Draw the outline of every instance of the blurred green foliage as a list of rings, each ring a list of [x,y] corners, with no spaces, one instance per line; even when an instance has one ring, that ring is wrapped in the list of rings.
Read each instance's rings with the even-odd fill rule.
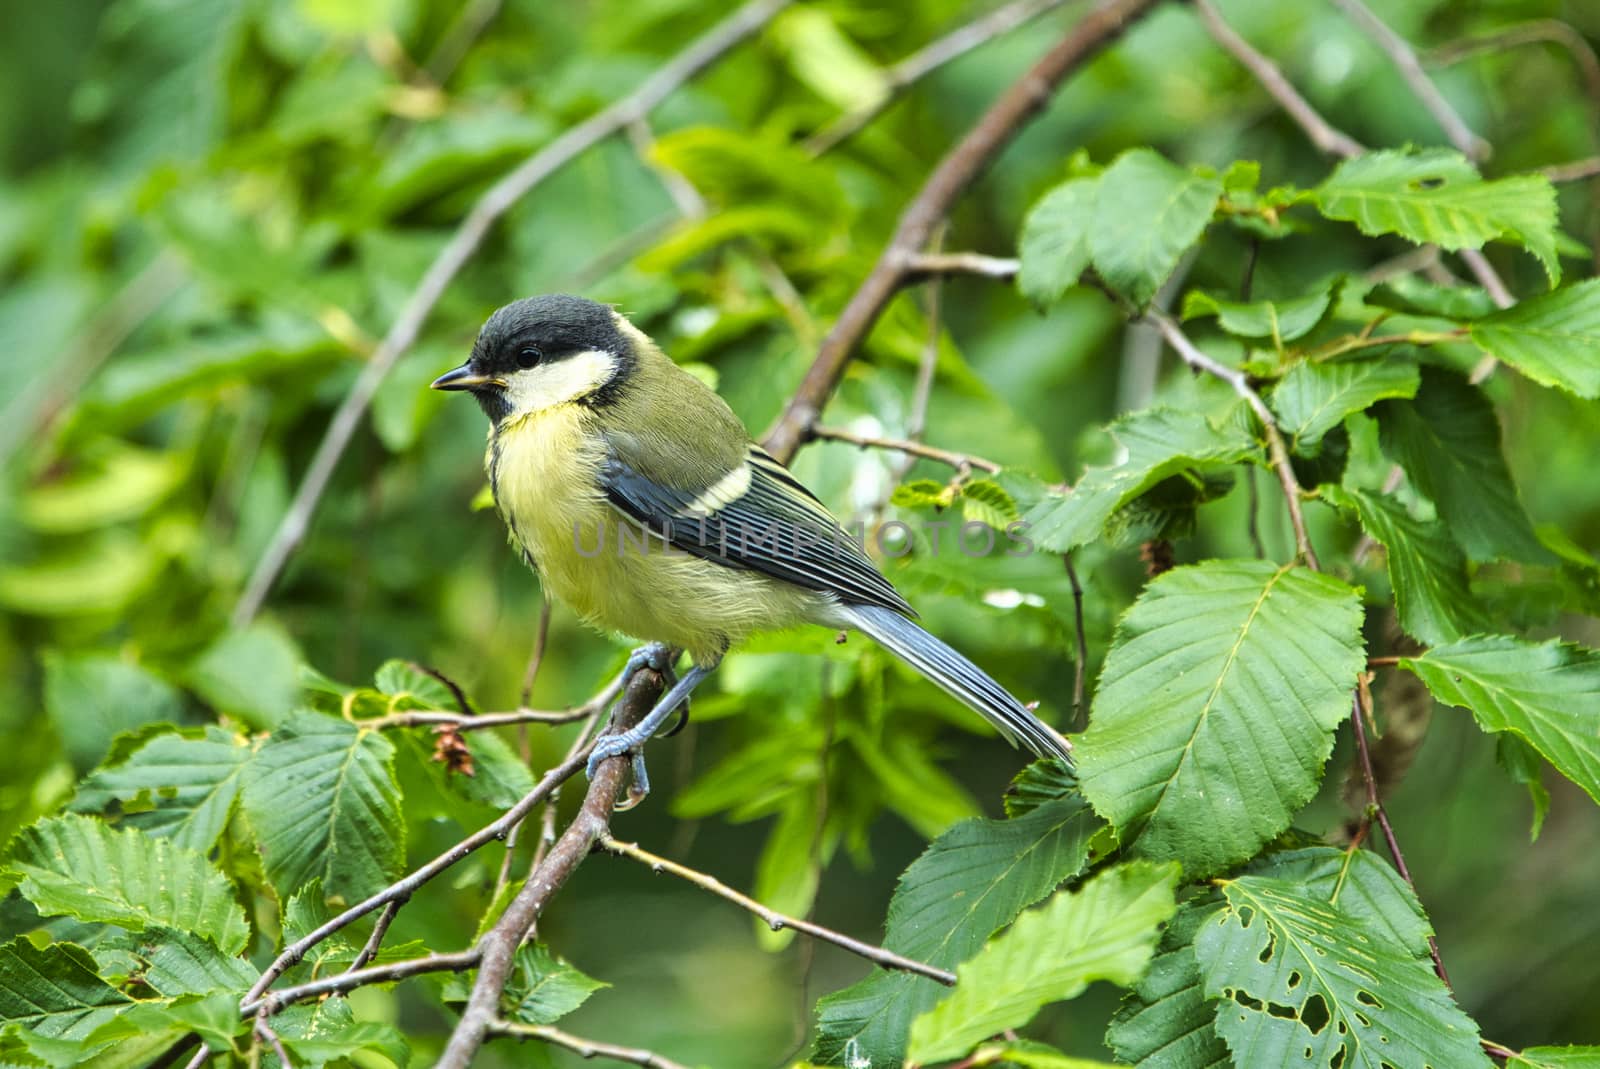
[[[463,354],[487,312],[515,297],[564,289],[612,303],[717,386],[756,434],[772,421],[921,181],[957,136],[1083,9],[1072,3],[941,68],[854,138],[814,159],[803,140],[882,92],[882,69],[983,9],[967,0],[802,3],[656,109],[649,148],[616,137],[582,156],[509,212],[384,384],[263,619],[233,631],[228,618],[337,402],[473,198],[528,153],[634,86],[724,11],[688,0],[547,4],[529,0],[88,0],[70,5],[11,5],[0,49],[0,704],[0,840],[62,808],[121,811],[116,840],[139,829],[175,836],[174,856],[207,852],[232,882],[258,965],[283,935],[315,926],[328,893],[363,894],[487,822],[527,787],[517,730],[474,736],[474,778],[444,772],[424,732],[359,733],[322,712],[451,707],[391,659],[437,666],[489,709],[515,706],[541,598],[492,511],[469,507],[481,484],[482,416],[424,388]],[[1185,251],[1223,196],[1256,212],[1211,229],[1185,270],[1187,330],[1266,381],[1282,373],[1285,348],[1355,303],[1401,314],[1383,328],[1472,332],[1429,349],[1431,363],[1466,371],[1488,347],[1516,366],[1476,390],[1432,367],[1417,377],[1356,364],[1299,364],[1269,396],[1314,487],[1337,451],[1347,491],[1311,513],[1313,537],[1339,576],[1367,591],[1369,651],[1411,653],[1383,633],[1391,576],[1378,556],[1351,557],[1363,526],[1387,548],[1411,538],[1436,552],[1415,575],[1454,577],[1437,590],[1395,595],[1403,629],[1431,641],[1482,629],[1600,645],[1593,560],[1600,539],[1599,420],[1593,397],[1593,347],[1532,345],[1530,331],[1596,290],[1571,287],[1493,318],[1479,290],[1431,287],[1408,275],[1352,295],[1344,282],[1413,246],[1351,205],[1416,157],[1388,157],[1316,190],[1335,170],[1183,6],[1164,6],[1073,79],[955,209],[944,246],[1026,258],[1020,289],[970,277],[943,283],[927,440],[1000,463],[1003,473],[947,493],[948,469],[830,442],[807,446],[795,469],[841,516],[929,517],[935,504],[999,526],[1032,508],[1049,549],[1077,548],[1091,682],[1146,576],[1134,546],[1172,536],[1179,563],[1252,556],[1251,499],[1269,557],[1289,560],[1294,544],[1269,474],[1225,475],[1251,447],[1225,387],[1171,366],[1103,291],[1073,285],[1087,263],[1137,302],[1157,291],[1152,264]],[[617,830],[797,913],[877,941],[897,875],[931,838],[998,805],[1019,759],[966,714],[863,642],[816,634],[767,638],[727,660],[682,737],[656,745],[657,796]],[[1502,758],[1464,714],[1439,712],[1388,804],[1463,1008],[1496,1043],[1600,1041],[1596,809],[1577,787],[1546,770],[1549,816],[1531,843],[1528,753]],[[540,922],[543,949],[520,962],[531,1023],[547,981],[576,1032],[714,1066],[776,1065],[809,1049],[815,999],[862,978],[857,960],[762,933],[723,904],[612,859],[594,858]],[[934,628],[1062,726],[1072,718],[1074,591],[1059,558],[919,554],[886,567]],[[1438,145],[1441,135],[1382,54],[1329,4],[1237,1],[1218,5],[1340,127],[1371,146]],[[1600,103],[1562,50],[1536,43],[1430,69],[1470,126],[1493,143],[1489,180],[1600,153]],[[183,1035],[231,1026],[200,980],[131,939],[93,941],[100,908],[48,912],[13,894],[0,905],[0,937],[42,932],[95,949],[19,948],[78,978],[75,996],[108,1012],[125,997],[95,978],[136,969],[179,1007],[130,1027],[151,1058]],[[931,324],[911,292],[892,303],[826,414],[828,424],[899,438]],[[1583,182],[1558,186],[1561,236],[1529,240],[1528,201],[1471,231],[1488,255],[1517,295],[1546,293],[1557,254],[1568,282],[1592,276],[1600,203]],[[280,1015],[286,1040],[367,1022],[372,1049],[427,1065],[450,1030],[449,989],[414,982]],[[1551,18],[1600,43],[1600,12],[1579,0],[1394,0],[1381,14],[1419,49]],[[466,946],[491,898],[501,853],[492,847],[420,891],[386,943],[399,952]],[[1058,222],[1081,219],[1101,167],[1119,193],[1176,183],[1188,215],[1158,235],[1106,226],[1074,243],[1031,209],[1047,191]],[[550,709],[584,700],[620,662],[622,645],[584,631],[558,608],[532,702]],[[1033,1032],[1073,1053],[1100,1058],[1114,997],[1100,988],[1040,1016]],[[281,823],[255,847],[238,822],[268,826],[288,791],[272,779],[334,752],[345,757],[298,802],[332,822],[312,841]],[[1416,471],[1500,435],[1503,467],[1431,487]],[[1351,813],[1339,798],[1346,743],[1296,827],[1335,832]],[[1042,488],[1129,456],[1133,465],[1088,475],[1097,512],[1062,514]],[[1439,513],[1396,513],[1376,494],[1395,458]],[[1084,867],[1088,828],[1059,861],[996,924]],[[527,732],[533,769],[556,763],[574,728]],[[324,802],[354,775],[377,802],[369,821]],[[1485,492],[1525,505],[1502,524],[1473,525]],[[1273,889],[1286,863],[1231,884],[1228,898]],[[316,847],[350,833],[382,847],[358,859]],[[479,1064],[525,1064],[536,1048],[499,1042]],[[688,181],[706,212],[683,218],[668,182]],[[1430,702],[1381,679],[1379,709]],[[244,775],[241,733],[271,732]],[[1326,217],[1272,197],[1303,188]],[[1229,164],[1258,160],[1261,191]],[[405,798],[399,825],[384,825],[388,797]],[[1166,452],[1140,453],[1155,422]],[[852,992],[904,983],[876,973]]]

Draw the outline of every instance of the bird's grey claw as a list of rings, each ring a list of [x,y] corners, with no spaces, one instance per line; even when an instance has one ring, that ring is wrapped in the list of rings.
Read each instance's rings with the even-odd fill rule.
[[[591,780],[602,762],[612,757],[631,754],[633,782],[629,789],[627,802],[617,807],[619,811],[631,808],[643,800],[650,790],[648,776],[642,752],[643,740],[635,737],[632,731],[618,734],[602,736],[597,741],[587,760],[586,773]]]

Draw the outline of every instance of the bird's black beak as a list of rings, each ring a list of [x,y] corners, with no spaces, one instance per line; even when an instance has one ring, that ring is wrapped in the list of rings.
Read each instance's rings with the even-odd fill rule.
[[[459,391],[472,390],[487,386],[505,386],[502,380],[480,374],[473,370],[469,363],[460,366],[439,377],[430,384],[432,389],[447,391]]]

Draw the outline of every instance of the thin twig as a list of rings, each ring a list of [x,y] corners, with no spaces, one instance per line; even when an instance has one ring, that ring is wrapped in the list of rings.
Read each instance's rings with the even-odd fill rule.
[[[976,469],[993,474],[1001,471],[1001,465],[981,457],[938,448],[918,441],[862,435],[845,429],[826,426],[812,426],[809,438],[837,441],[854,445],[858,447],[891,450],[943,463],[963,473]]]
[[[503,0],[471,0],[462,6],[423,64],[424,72],[436,86],[446,82],[478,38],[498,14]]]
[[[1366,734],[1365,718],[1371,715],[1370,708],[1363,709],[1363,696],[1367,694],[1366,687],[1358,687],[1352,704],[1352,723],[1357,745],[1358,761],[1365,785],[1368,803],[1369,819],[1375,819],[1383,835],[1396,869],[1415,894],[1416,888],[1393,830],[1380,798]],[[1448,989],[1452,986],[1442,960],[1436,939],[1430,934],[1427,940],[1435,971]]]
[[[441,1069],[466,1069],[498,1016],[499,1001],[509,977],[515,953],[549,901],[589,854],[593,846],[609,834],[609,819],[629,763],[626,755],[616,755],[598,764],[581,807],[555,846],[532,872],[505,911],[478,943],[479,965],[472,992],[437,1066]],[[624,731],[647,715],[662,690],[662,676],[653,670],[639,670],[629,682],[612,725],[616,731]]]
[[[942,36],[916,52],[895,63],[884,71],[883,92],[878,97],[841,117],[806,140],[804,150],[813,157],[822,155],[851,137],[873,121],[915,84],[941,67],[984,44],[1062,5],[1066,0],[1016,0]]]
[[[1083,605],[1084,593],[1070,552],[1062,555],[1072,592],[1074,605],[1075,653],[1073,696],[1073,722],[1075,727],[1081,730],[1087,727],[1085,707],[1087,644]]]
[[[470,731],[517,724],[538,723],[557,725],[569,723],[585,718],[594,710],[587,704],[567,710],[537,710],[529,709],[472,715],[443,710],[415,710],[355,720],[361,728],[378,730],[429,725],[449,725],[461,731]]]
[[[375,958],[388,931],[396,915],[409,899],[397,898],[387,904],[375,925],[373,931],[347,971],[356,972],[363,968]]]
[[[1489,144],[1470,129],[1423,70],[1416,53],[1409,44],[1360,0],[1330,0],[1366,33],[1390,59],[1412,92],[1436,121],[1456,149],[1477,162],[1486,159],[1491,151]]]
[[[601,1058],[652,1069],[688,1069],[684,1065],[644,1049],[627,1047],[581,1038],[548,1025],[529,1025],[497,1019],[490,1023],[488,1030],[491,1035],[514,1037],[522,1039],[537,1039],[573,1051],[584,1059]]]
[[[905,261],[905,280],[909,283],[950,275],[967,274],[1000,281],[1008,281],[1015,278],[1020,268],[1020,262],[1017,258],[998,257],[972,252],[929,253],[909,255]]]
[[[1227,24],[1210,0],[1194,0],[1194,6],[1207,31],[1215,41],[1244,65],[1268,93],[1304,131],[1318,149],[1329,154],[1344,156],[1358,155],[1364,150],[1358,142],[1329,123],[1300,95],[1275,64],[1251,45]]]
[[[264,1005],[262,1011],[258,1011],[253,1030],[258,1040],[267,1044],[278,1058],[282,1069],[293,1069],[293,1063],[278,1034],[271,1026]]]
[[[1156,6],[1157,0],[1108,0],[1088,13],[1059,43],[1002,94],[960,141],[945,155],[902,214],[892,238],[823,341],[810,368],[766,438],[765,445],[781,462],[788,462],[805,439],[857,349],[897,291],[904,285],[909,258],[922,250],[955,201],[1044,106],[1065,78],[1107,48],[1132,22]]]
[[[201,1069],[210,1058],[211,1053],[206,1043],[202,1040],[198,1049],[186,1064],[184,1069]]]
[[[394,323],[335,412],[292,501],[258,563],[232,615],[233,625],[243,626],[256,616],[281,571],[306,534],[313,514],[343,454],[384,378],[413,343],[448,286],[476,253],[492,227],[522,197],[583,152],[649,112],[675,90],[767,24],[792,0],[749,0],[658,69],[637,89],[560,135],[490,187],[474,204],[425,272]]]
[[[1250,384],[1243,372],[1219,363],[1200,351],[1169,315],[1153,308],[1146,312],[1144,318],[1154,324],[1171,346],[1187,364],[1227,383],[1249,406],[1261,424],[1268,444],[1269,460],[1284,492],[1299,555],[1314,570],[1320,570],[1320,565],[1306,527],[1301,504],[1302,492],[1293,470],[1286,446],[1272,414],[1259,394]]]
[[[1539,171],[1550,181],[1557,184],[1584,180],[1600,176],[1600,156],[1593,156],[1563,164],[1544,167]]]
[[[1447,43],[1431,50],[1420,58],[1428,66],[1447,66],[1483,52],[1504,50],[1534,43],[1551,43],[1566,50],[1578,68],[1593,110],[1600,113],[1600,57],[1584,35],[1570,24],[1556,19],[1540,19],[1507,27],[1488,34]],[[1600,121],[1600,114],[1591,118]]]
[[[541,609],[533,647],[523,678],[519,693],[518,701],[519,711],[531,709],[531,695],[545,656],[552,613],[552,603],[548,597],[542,597],[541,602]]]
[[[775,932],[788,928],[839,947],[886,969],[902,971],[934,980],[947,986],[955,986],[955,974],[860,941],[810,921],[784,915],[729,887],[714,877],[644,850],[636,844],[621,842],[608,835],[597,843],[601,849],[645,864],[656,872],[667,872],[737,905],[759,918]]]
[[[269,1016],[294,1003],[331,994],[348,992],[371,984],[396,982],[413,976],[442,971],[460,972],[477,967],[481,957],[479,949],[450,953],[436,953],[350,972],[345,972],[269,992],[260,997],[249,998],[241,1007],[241,1016],[253,1015],[265,1008]]]

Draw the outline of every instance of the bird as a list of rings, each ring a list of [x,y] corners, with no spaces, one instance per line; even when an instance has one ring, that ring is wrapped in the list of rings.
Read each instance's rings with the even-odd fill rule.
[[[734,646],[753,634],[806,624],[863,632],[990,722],[1012,744],[1071,765],[1071,744],[970,660],[917,624],[915,611],[817,498],[757,443],[720,395],[672,361],[647,335],[611,307],[579,296],[552,294],[516,300],[488,316],[464,363],[431,382],[432,389],[470,392],[490,421],[485,465],[493,498],[513,543],[549,593],[594,627],[647,641],[629,657],[624,678],[646,664],[663,672],[670,685],[649,714],[631,729],[597,737],[587,765],[590,776],[605,758],[624,754],[631,759],[635,802],[650,790],[642,748]],[[679,678],[672,672],[676,649],[688,654],[691,667]]]

